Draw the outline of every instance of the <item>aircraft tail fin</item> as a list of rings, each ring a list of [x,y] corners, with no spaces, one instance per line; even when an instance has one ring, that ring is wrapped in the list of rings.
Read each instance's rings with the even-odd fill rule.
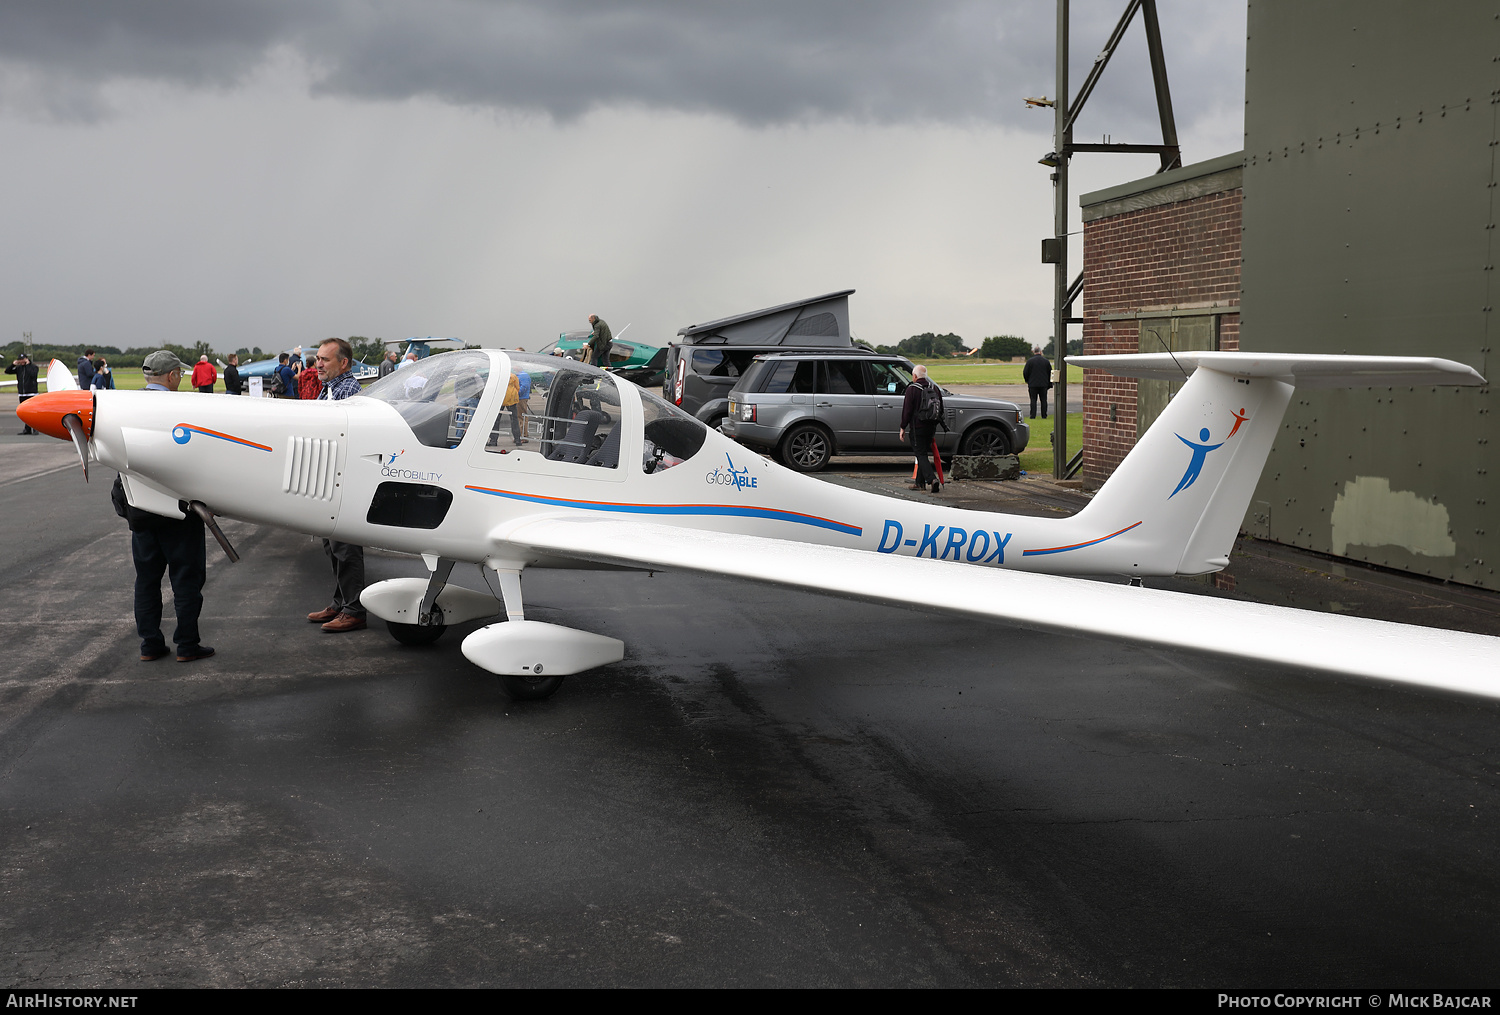
[[[1188,379],[1080,516],[1089,515],[1092,527],[1111,532],[1139,525],[1129,542],[1142,573],[1199,574],[1224,568],[1295,385],[1310,387],[1362,387],[1393,384],[1482,385],[1485,379],[1466,365],[1435,358],[1200,352],[1072,357],[1069,362],[1122,375],[1150,379]]]

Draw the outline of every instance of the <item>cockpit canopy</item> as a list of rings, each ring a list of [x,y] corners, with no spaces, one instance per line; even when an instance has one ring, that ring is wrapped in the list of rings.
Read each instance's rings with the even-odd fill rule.
[[[562,357],[510,352],[512,372],[494,383],[504,383],[495,417],[487,428],[484,447],[487,452],[506,453],[522,448],[539,453],[547,462],[617,469],[624,440],[619,384],[624,383],[605,371]],[[417,442],[432,448],[457,448],[467,435],[491,377],[491,357],[483,351],[467,350],[436,355],[405,365],[361,391],[363,395],[389,403],[409,425]],[[695,456],[707,440],[704,424],[647,390],[636,388],[643,410],[642,471],[653,475]]]

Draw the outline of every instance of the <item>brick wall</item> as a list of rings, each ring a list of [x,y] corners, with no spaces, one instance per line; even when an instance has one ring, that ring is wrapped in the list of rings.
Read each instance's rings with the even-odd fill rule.
[[[1241,188],[1092,219],[1085,208],[1084,241],[1083,336],[1085,354],[1139,352],[1138,320],[1102,321],[1101,315],[1141,312],[1141,316],[1169,316],[1168,310],[1240,304]],[[1136,438],[1136,380],[1086,369],[1083,406],[1084,486],[1097,490],[1134,445]],[[1238,350],[1239,317],[1236,313],[1219,316],[1220,349]]]

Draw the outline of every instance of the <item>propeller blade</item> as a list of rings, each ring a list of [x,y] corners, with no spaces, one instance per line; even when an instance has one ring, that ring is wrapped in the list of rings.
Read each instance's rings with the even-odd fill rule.
[[[54,358],[49,363],[46,378],[49,392],[53,392],[69,390],[78,390],[79,386],[73,373],[60,361]]]
[[[76,413],[66,413],[62,419],[62,423],[71,437],[79,454],[85,480],[88,481],[88,441],[82,420]]]

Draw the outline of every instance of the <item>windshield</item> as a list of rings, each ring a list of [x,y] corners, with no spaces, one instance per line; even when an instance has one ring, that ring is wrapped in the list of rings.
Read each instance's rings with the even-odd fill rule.
[[[425,446],[440,448],[455,448],[466,433],[486,384],[490,367],[489,357],[482,352],[456,351],[413,361],[405,361],[388,375],[363,389],[361,395],[386,402],[394,407],[407,422],[417,440]]]

